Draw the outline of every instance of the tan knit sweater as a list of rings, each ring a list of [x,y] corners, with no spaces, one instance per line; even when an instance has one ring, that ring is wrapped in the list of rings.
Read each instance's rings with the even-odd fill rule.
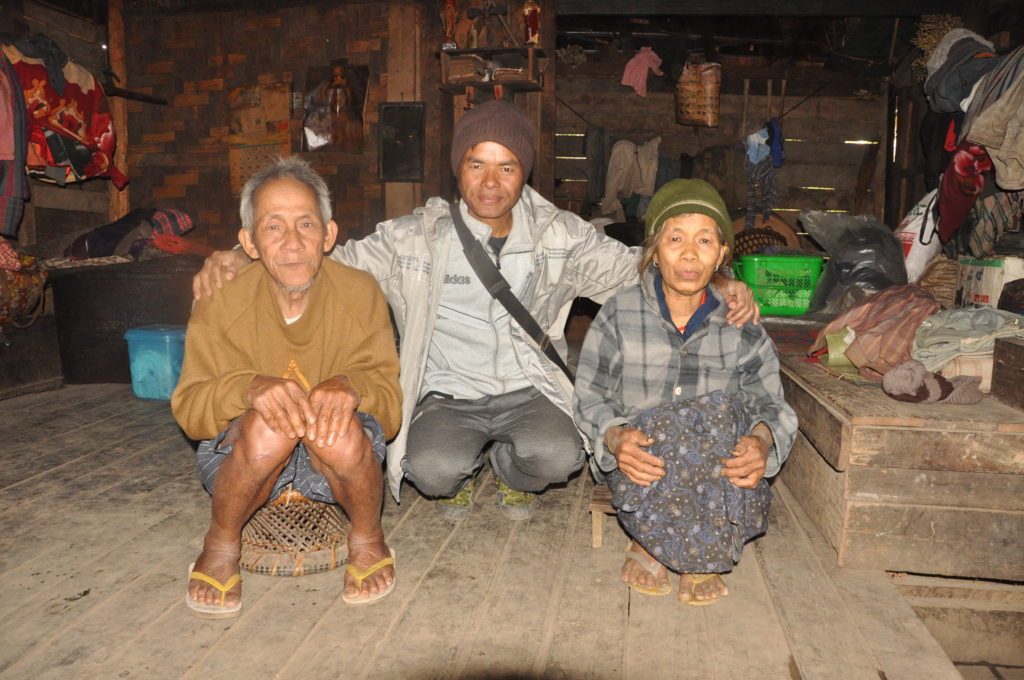
[[[365,273],[325,259],[309,293],[310,301],[302,317],[291,325],[286,324],[274,295],[273,281],[258,261],[242,269],[233,281],[196,303],[188,325],[184,360],[180,378],[171,400],[172,413],[186,434],[193,439],[210,439],[226,428],[230,421],[252,407],[245,398],[254,376],[289,377],[308,390],[334,375],[346,375],[360,395],[359,410],[375,416],[389,440],[397,433],[401,417],[401,393],[398,381],[399,365],[386,301],[374,278]]]

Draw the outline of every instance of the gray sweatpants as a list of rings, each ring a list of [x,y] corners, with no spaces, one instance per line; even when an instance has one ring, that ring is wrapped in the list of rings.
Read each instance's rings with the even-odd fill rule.
[[[416,406],[409,430],[406,458],[402,464],[408,478],[425,496],[450,498],[483,466],[485,445],[494,442],[489,452],[491,466],[500,479],[515,490],[537,493],[553,483],[564,482],[583,465],[584,457],[580,435],[571,418],[533,387],[509,393],[473,400],[462,400],[430,395]]]

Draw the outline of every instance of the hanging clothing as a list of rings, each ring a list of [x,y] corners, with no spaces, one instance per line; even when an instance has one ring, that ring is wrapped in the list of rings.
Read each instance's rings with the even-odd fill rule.
[[[1024,116],[1020,115],[1024,107],[1024,45],[1002,59],[998,66],[987,75],[972,99],[964,124],[961,138],[984,146],[992,160],[996,176],[996,183],[1004,190],[1024,190]]]
[[[924,90],[930,106],[934,111],[952,113],[961,111],[960,102],[969,96],[972,89],[979,79],[997,66],[1001,60],[994,55],[982,42],[970,37],[965,37],[951,45],[946,61],[925,81]]]
[[[766,124],[765,128],[768,134],[768,138],[767,143],[770,148],[773,167],[778,168],[782,166],[784,162],[784,158],[783,137],[781,127],[781,120],[777,117],[772,117]]]
[[[13,46],[24,56],[37,60],[44,65],[49,82],[57,92],[63,92],[66,86],[66,82],[63,70],[69,59],[60,46],[48,37],[42,34],[37,34],[30,38],[20,36],[10,33],[0,33],[0,41]]]
[[[605,192],[601,202],[600,214],[613,216],[617,222],[625,222],[625,214],[620,199],[627,199],[636,194],[649,197],[653,195],[658,165],[658,149],[661,139],[660,135],[639,146],[628,140],[620,140],[613,145],[606,174]]]
[[[751,163],[749,158],[745,159],[747,187],[745,230],[755,229],[756,217],[760,213],[766,222],[769,218],[774,205],[778,198],[778,188],[773,165],[770,157],[766,156],[756,163]]]
[[[951,160],[957,145],[957,135],[963,124],[963,114],[938,113],[928,108],[923,113],[920,124],[919,138],[925,161],[925,185],[928,191],[937,189],[941,181],[941,175]]]
[[[27,138],[25,101],[18,77],[6,57],[0,52],[0,100],[0,108],[8,114],[1,119],[0,136],[3,140],[3,154],[0,158],[0,234],[13,239],[17,237],[24,210],[24,203],[29,199],[30,193],[28,179],[25,172]]]
[[[756,164],[769,156],[771,150],[767,143],[768,135],[768,131],[763,128],[747,136],[745,143],[746,155],[749,163]]]
[[[3,44],[2,49],[17,75],[26,102],[28,147],[25,165],[29,173],[42,180],[61,184],[99,177],[110,178],[119,189],[127,185],[127,178],[114,166],[115,130],[104,93],[95,79],[86,69],[72,61],[66,61],[62,71],[66,85],[59,91],[51,81],[43,59],[25,56],[13,45]]]
[[[984,187],[985,179],[982,173],[992,169],[992,162],[983,146],[962,141],[942,177],[939,193],[939,228],[940,240],[944,243],[950,239],[964,221]]]
[[[927,76],[931,76],[946,62],[950,50],[953,45],[964,38],[971,38],[981,44],[986,51],[995,51],[994,45],[980,35],[966,28],[955,28],[946,33],[933,51],[926,64]]]
[[[648,70],[652,71],[657,75],[665,75],[659,68],[663,60],[649,47],[642,47],[638,53],[627,63],[621,80],[621,84],[633,87],[636,93],[642,97],[647,97],[647,86]]]

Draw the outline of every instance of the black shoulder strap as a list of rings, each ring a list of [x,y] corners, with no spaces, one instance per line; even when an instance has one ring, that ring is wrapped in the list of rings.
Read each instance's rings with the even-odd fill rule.
[[[450,213],[467,259],[490,294],[500,302],[554,364],[565,373],[571,383],[575,380],[569,369],[553,346],[550,338],[541,328],[529,312],[512,292],[510,285],[491,260],[478,240],[471,234],[462,217],[458,203],[452,203],[450,207]]]

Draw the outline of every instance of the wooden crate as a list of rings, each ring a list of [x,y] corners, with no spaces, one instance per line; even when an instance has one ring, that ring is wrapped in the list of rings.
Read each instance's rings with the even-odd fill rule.
[[[1024,413],[987,396],[979,405],[913,404],[895,401],[876,388],[851,385],[795,357],[782,357],[782,376],[787,398],[800,417],[800,435],[780,475],[837,553],[839,565],[939,575],[1024,581]]]
[[[1016,338],[1000,338],[995,341],[991,394],[1001,401],[1017,408],[1024,409],[1024,340]]]

